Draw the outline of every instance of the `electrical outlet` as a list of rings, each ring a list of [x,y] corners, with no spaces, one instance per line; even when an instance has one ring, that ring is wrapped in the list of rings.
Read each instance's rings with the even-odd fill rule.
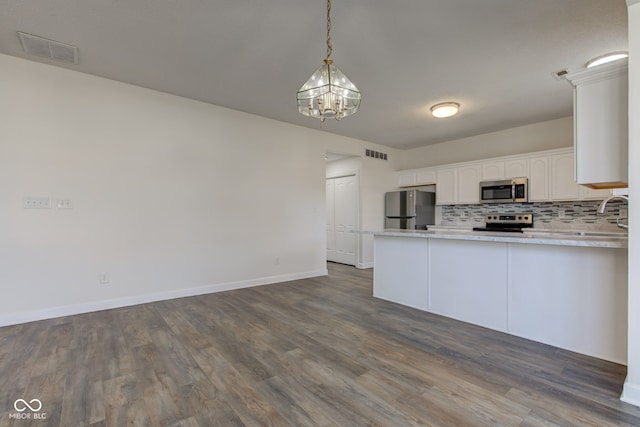
[[[73,209],[73,201],[70,199],[57,199],[57,208],[60,209]]]
[[[23,197],[23,209],[51,209],[50,199],[49,197]]]
[[[561,218],[565,218],[565,211],[564,209],[560,209],[559,211],[558,209],[558,218],[563,219]]]
[[[627,218],[628,216],[628,212],[627,208],[623,207],[622,206],[619,210],[618,216],[621,218]]]
[[[110,282],[110,273],[108,272],[103,272],[99,273],[99,283],[102,284],[109,284]]]
[[[276,257],[275,259],[275,263],[276,267],[278,265],[280,265],[280,257]]]

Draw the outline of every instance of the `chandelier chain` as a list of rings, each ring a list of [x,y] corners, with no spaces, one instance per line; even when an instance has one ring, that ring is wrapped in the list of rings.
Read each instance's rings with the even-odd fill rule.
[[[331,6],[331,0],[328,0],[327,3],[327,59],[329,59],[332,52],[332,46],[330,33],[331,27],[331,20],[330,16]]]
[[[327,48],[327,55],[323,63],[312,75],[299,90],[297,94],[298,111],[307,117],[318,118],[322,122],[331,117],[340,120],[357,112],[360,106],[361,94],[353,83],[335,66],[330,58],[332,52],[331,29],[331,0],[327,0],[327,34],[326,38]]]

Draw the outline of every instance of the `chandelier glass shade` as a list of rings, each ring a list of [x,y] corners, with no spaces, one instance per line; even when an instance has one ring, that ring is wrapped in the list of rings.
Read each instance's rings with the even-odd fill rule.
[[[327,117],[339,120],[353,114],[359,110],[361,95],[355,85],[334,65],[330,59],[325,59],[324,64],[320,66],[300,89],[297,94],[298,109],[300,113],[313,118],[318,118],[324,121]]]
[[[327,1],[327,56],[323,63],[312,75],[300,89],[297,93],[298,110],[301,114],[324,121],[327,117],[339,120],[357,112],[360,106],[361,94],[355,86],[340,69],[335,66],[330,58],[332,50],[330,34],[331,24],[330,14],[331,0]]]

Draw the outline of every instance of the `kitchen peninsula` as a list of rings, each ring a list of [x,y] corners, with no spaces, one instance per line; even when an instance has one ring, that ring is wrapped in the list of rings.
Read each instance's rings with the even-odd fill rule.
[[[619,363],[627,364],[627,240],[625,235],[592,233],[560,232],[491,233],[457,229],[434,228],[427,231],[400,230],[362,232],[374,235],[374,297],[387,300],[518,336]]]

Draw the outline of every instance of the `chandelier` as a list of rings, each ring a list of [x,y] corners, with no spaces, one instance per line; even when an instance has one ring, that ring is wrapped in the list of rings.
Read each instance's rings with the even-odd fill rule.
[[[331,0],[327,0],[327,55],[323,65],[317,69],[297,93],[297,99],[298,109],[301,114],[314,118],[318,118],[323,122],[328,117],[340,120],[357,112],[360,106],[361,94],[353,83],[335,66],[330,58],[332,51],[331,36],[330,38],[331,22],[330,14],[331,8]]]

